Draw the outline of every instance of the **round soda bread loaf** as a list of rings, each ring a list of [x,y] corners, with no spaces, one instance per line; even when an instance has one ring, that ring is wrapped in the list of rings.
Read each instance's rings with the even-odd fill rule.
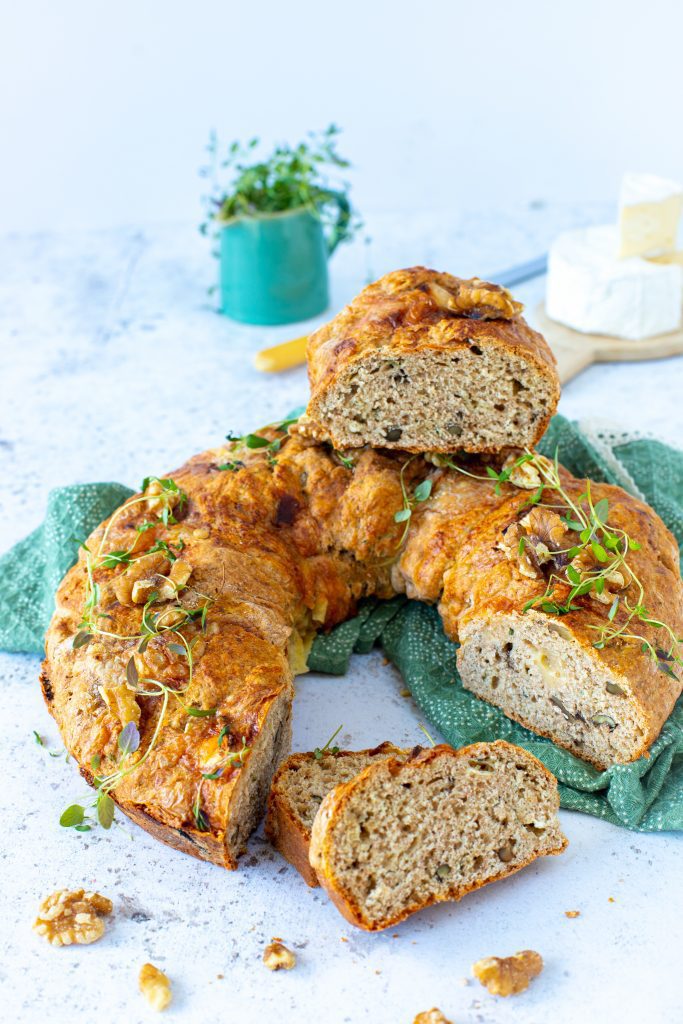
[[[363,290],[344,310],[310,337],[307,351],[311,397],[299,429],[318,440],[330,441],[339,451],[367,444],[413,452],[498,452],[511,447],[533,447],[544,433],[558,402],[560,392],[555,359],[542,336],[530,328],[521,315],[522,307],[504,288],[477,279],[465,280],[422,267],[391,272]]]
[[[403,594],[438,605],[448,636],[463,643],[457,657],[465,686],[525,724],[599,767],[630,761],[648,750],[682,689],[662,647],[668,636],[657,623],[666,622],[678,638],[683,634],[683,594],[675,541],[652,510],[616,487],[592,485],[592,502],[608,502],[607,522],[639,540],[622,575],[607,582],[607,594],[580,594],[565,615],[527,605],[544,597],[550,575],[561,577],[577,534],[563,522],[566,511],[552,488],[538,493],[534,466],[525,465],[498,482],[487,478],[484,464],[469,457],[445,467],[427,459],[366,448],[343,460],[330,449],[274,428],[195,457],[168,479],[153,480],[93,533],[58,590],[54,617],[47,634],[42,683],[46,702],[84,776],[109,794],[129,817],[173,847],[232,868],[262,813],[274,770],[288,750],[293,676],[303,670],[315,630],[328,629],[353,614],[360,597]],[[594,627],[620,627],[643,586],[648,621],[636,620],[627,631],[639,639],[618,638],[598,649]],[[579,501],[587,486],[561,471],[565,500]],[[559,606],[571,588],[566,578],[552,597]],[[644,640],[658,653],[658,662],[641,649]],[[140,738],[131,749],[131,722]]]
[[[379,759],[327,793],[314,819],[310,847],[310,863],[337,908],[353,924],[371,932],[394,926],[416,911],[437,902],[458,900],[469,892],[514,873],[538,857],[561,853],[567,845],[557,815],[559,800],[556,779],[535,757],[503,740],[454,749],[444,744],[427,750],[418,747],[406,757]]]

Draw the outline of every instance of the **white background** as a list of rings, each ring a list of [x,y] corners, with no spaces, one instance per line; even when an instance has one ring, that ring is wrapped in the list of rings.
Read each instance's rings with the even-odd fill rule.
[[[0,228],[38,230],[66,226],[100,226],[199,219],[197,168],[211,127],[227,140],[259,134],[268,140],[297,140],[309,129],[336,121],[344,130],[343,149],[354,161],[355,196],[361,211],[445,208],[453,211],[536,200],[615,200],[622,170],[629,168],[683,178],[681,127],[683,5],[675,0],[487,0],[486,4],[460,0],[366,0],[283,2],[279,0],[116,0],[5,0],[0,18]]]

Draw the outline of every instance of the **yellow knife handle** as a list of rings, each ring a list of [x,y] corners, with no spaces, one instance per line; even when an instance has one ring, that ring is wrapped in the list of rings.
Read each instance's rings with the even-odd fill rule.
[[[308,336],[304,336],[261,350],[254,356],[254,365],[256,369],[265,372],[278,372],[305,363],[306,359],[306,349]]]

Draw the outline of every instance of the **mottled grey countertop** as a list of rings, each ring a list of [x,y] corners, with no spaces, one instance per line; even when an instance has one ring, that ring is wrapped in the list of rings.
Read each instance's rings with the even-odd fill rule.
[[[58,827],[59,811],[85,794],[73,764],[49,755],[32,740],[35,728],[55,752],[62,746],[37,689],[38,658],[0,654],[2,859],[2,1010],[7,1021],[146,1021],[153,1017],[137,992],[137,972],[146,959],[165,969],[174,982],[175,1002],[166,1017],[179,1023],[206,1020],[410,1023],[417,1011],[438,1005],[453,1021],[540,1024],[585,1021],[674,1021],[680,1013],[680,839],[631,833],[576,814],[562,813],[569,850],[454,905],[431,908],[388,933],[373,936],[357,932],[256,834],[240,870],[232,874],[170,851],[133,826],[79,836]],[[225,435],[270,421],[306,399],[304,369],[266,378],[251,368],[251,356],[260,347],[311,328],[243,328],[215,314],[206,290],[214,270],[192,226],[150,226],[99,232],[0,238],[0,509],[5,547],[39,524],[50,487],[81,480],[118,480],[136,486],[144,474],[166,472]],[[419,262],[481,277],[539,254],[562,227],[607,219],[609,209],[535,206],[514,211],[367,218],[372,241],[341,250],[332,263],[334,309],[351,297],[370,276]],[[342,720],[344,745],[365,746],[389,738],[402,745],[420,741],[419,716],[411,701],[400,696],[401,681],[378,653],[356,660],[345,679],[305,676],[297,682],[294,748],[318,746]],[[566,387],[560,410],[572,418],[604,419],[679,443],[683,433],[683,358],[591,368]],[[30,930],[39,900],[55,888],[94,887],[114,899],[115,913],[105,938],[91,947],[52,948]],[[484,955],[508,955],[523,948],[537,948],[547,963],[541,978],[518,1000],[496,1000],[468,977],[472,963]],[[271,974],[259,962],[264,945],[275,934],[298,951],[296,970]],[[516,290],[532,311],[543,294],[542,280]],[[570,921],[563,912],[577,909],[582,915]]]

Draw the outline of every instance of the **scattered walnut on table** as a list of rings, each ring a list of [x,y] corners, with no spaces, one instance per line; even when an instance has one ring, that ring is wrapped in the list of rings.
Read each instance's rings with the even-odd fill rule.
[[[431,1010],[422,1012],[416,1015],[413,1024],[451,1024],[451,1023],[438,1008],[432,1008]]]
[[[37,918],[33,926],[34,930],[45,937],[52,945],[90,944],[101,938],[105,931],[103,917],[110,914],[113,909],[112,901],[98,893],[84,890],[64,890],[56,891],[41,902]]]
[[[150,963],[146,963],[141,966],[139,977],[139,989],[153,1009],[161,1011],[168,1007],[172,1000],[172,993],[170,981],[166,974]]]
[[[532,979],[540,974],[543,968],[543,961],[541,955],[532,950],[526,950],[506,958],[490,957],[477,961],[472,968],[473,973],[483,986],[493,995],[507,996],[520,993],[526,989]]]
[[[296,961],[296,955],[282,943],[280,939],[275,939],[266,947],[263,954],[263,961],[265,965],[269,970],[276,971],[282,969],[289,970],[295,967]]]

